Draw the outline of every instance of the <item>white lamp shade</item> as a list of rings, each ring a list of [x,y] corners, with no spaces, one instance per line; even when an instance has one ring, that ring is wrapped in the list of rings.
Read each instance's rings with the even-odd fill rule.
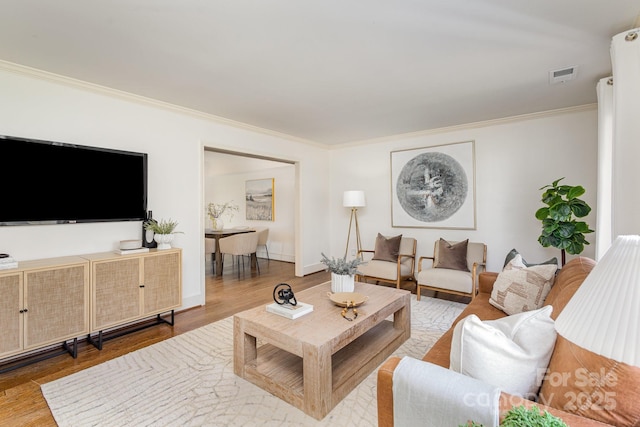
[[[362,207],[366,206],[365,197],[364,191],[358,191],[345,191],[343,195],[343,207]]]
[[[634,366],[640,366],[640,235],[628,235],[618,237],[600,261],[592,270],[558,317],[555,324],[557,332],[570,341],[597,354]]]

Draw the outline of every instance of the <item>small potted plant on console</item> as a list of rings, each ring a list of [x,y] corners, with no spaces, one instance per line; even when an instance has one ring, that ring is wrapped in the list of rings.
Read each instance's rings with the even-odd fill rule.
[[[356,258],[347,262],[346,257],[340,258],[333,258],[329,259],[324,253],[321,253],[322,257],[321,262],[327,266],[327,270],[331,272],[332,279],[331,290],[333,292],[354,292],[354,275],[358,273],[357,266],[363,263],[362,258]]]
[[[154,239],[158,244],[158,248],[159,250],[171,248],[171,243],[173,240],[175,234],[180,232],[175,230],[179,222],[170,219],[166,220],[162,219],[159,221],[150,221],[145,224],[145,230],[154,232]]]

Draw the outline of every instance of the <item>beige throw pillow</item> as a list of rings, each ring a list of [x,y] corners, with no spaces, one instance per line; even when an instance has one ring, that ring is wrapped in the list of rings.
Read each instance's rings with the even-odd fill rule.
[[[402,235],[387,238],[379,233],[378,233],[375,244],[373,260],[379,260],[393,262],[397,262]]]
[[[557,266],[552,264],[537,265],[526,267],[523,262],[520,253],[512,259],[498,276],[494,284],[489,302],[494,306],[509,315],[537,309],[543,306],[545,299],[554,283]]]
[[[461,320],[454,328],[450,354],[450,369],[493,385],[508,393],[535,400],[543,378],[539,373],[546,370],[553,351],[557,335],[551,318],[552,306],[546,306],[541,309],[518,314],[491,321],[482,321],[475,315],[470,315]]]
[[[441,238],[440,238],[438,246],[437,262],[434,264],[434,268],[444,268],[470,272],[467,263],[467,257],[468,239],[454,244],[452,244]]]

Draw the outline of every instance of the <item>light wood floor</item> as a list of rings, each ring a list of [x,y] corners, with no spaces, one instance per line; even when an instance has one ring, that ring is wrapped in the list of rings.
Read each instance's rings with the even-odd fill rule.
[[[272,300],[273,287],[282,282],[290,284],[295,292],[303,290],[331,279],[328,272],[320,272],[301,278],[294,276],[294,265],[290,263],[260,259],[260,275],[248,268],[241,272],[233,271],[230,265],[226,265],[223,277],[214,277],[211,273],[211,265],[207,264],[207,292],[206,305],[175,313],[175,326],[161,324],[105,342],[101,351],[84,342],[79,343],[78,357],[74,359],[68,355],[59,356],[8,372],[0,374],[0,426],[57,426],[40,390],[40,385],[180,334]],[[415,293],[415,284],[407,281],[403,287]],[[99,379],[96,379],[96,387],[99,387]]]

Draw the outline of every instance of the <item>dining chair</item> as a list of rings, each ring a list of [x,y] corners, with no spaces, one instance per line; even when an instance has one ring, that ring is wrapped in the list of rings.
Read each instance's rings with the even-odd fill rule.
[[[215,274],[215,254],[216,244],[215,239],[211,238],[205,238],[205,256],[211,256],[212,268],[212,270]]]
[[[270,260],[268,251],[267,244],[269,233],[269,228],[267,227],[257,227],[256,230],[258,234],[258,247],[264,247],[266,253],[267,259],[268,260]]]
[[[240,260],[242,260],[242,267],[244,271],[244,256],[247,255],[251,257],[255,257],[258,241],[258,232],[250,232],[248,233],[237,234],[227,237],[221,238],[219,241],[220,251],[223,263],[222,267],[224,270],[224,263],[225,255],[228,254],[232,255],[234,260],[238,259],[238,264],[240,264]],[[256,258],[256,266],[259,274],[259,265]]]

